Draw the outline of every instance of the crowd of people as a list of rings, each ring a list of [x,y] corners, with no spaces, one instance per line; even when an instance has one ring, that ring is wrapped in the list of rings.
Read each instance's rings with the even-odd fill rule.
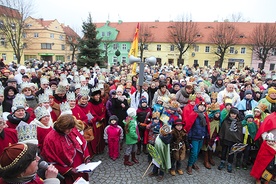
[[[200,169],[197,163],[199,154],[202,153],[204,157],[204,165],[207,169],[226,169],[230,174],[235,166],[238,169],[251,169],[250,174],[256,179],[256,183],[273,180],[276,173],[274,158],[276,151],[276,125],[274,121],[276,108],[276,78],[275,71],[266,72],[259,70],[255,71],[247,67],[241,70],[234,68],[223,70],[218,68],[193,66],[178,67],[168,64],[144,67],[144,78],[139,78],[138,69],[133,73],[132,66],[126,63],[116,66],[112,66],[110,70],[101,68],[97,65],[78,69],[76,63],[44,62],[38,62],[25,65],[9,65],[1,68],[0,105],[0,175],[1,181],[9,183],[36,183],[41,178],[50,184],[57,175],[57,171],[64,177],[58,182],[69,184],[81,177],[88,181],[88,174],[79,172],[76,168],[83,163],[89,163],[94,156],[107,150],[111,161],[120,158],[120,150],[124,149],[123,164],[129,166],[139,163],[136,155],[145,154],[150,162],[155,159],[153,170],[148,176],[155,177],[161,182],[164,178],[164,173],[169,172],[172,176],[187,174],[192,175],[194,170]],[[37,166],[41,159],[50,164],[45,174],[39,171]],[[215,168],[214,155],[218,155],[221,160],[220,164]],[[152,157],[152,148],[158,153],[159,157]],[[184,159],[188,160],[187,166],[181,165]],[[16,170],[12,175],[8,174]]]

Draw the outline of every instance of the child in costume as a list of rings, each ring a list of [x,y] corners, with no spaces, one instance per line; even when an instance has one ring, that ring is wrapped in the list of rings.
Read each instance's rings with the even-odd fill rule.
[[[239,113],[240,119],[244,119],[244,113],[245,111],[254,109],[258,104],[258,102],[253,99],[253,94],[252,90],[246,90],[244,93],[244,99],[241,100],[236,106],[238,109],[240,113],[240,115]]]
[[[119,156],[120,150],[120,145],[119,143],[123,140],[124,134],[123,136],[123,131],[122,127],[118,125],[118,117],[115,115],[110,116],[108,123],[110,124],[104,129],[104,139],[107,144],[108,144],[109,156],[111,159],[115,161]]]
[[[157,102],[157,103],[153,105],[153,112],[160,112],[158,113],[162,114],[164,109],[163,103],[164,103],[163,97],[159,96],[158,95]]]
[[[143,151],[146,155],[148,153],[146,145],[147,143],[147,135],[144,134],[148,134],[148,130],[147,132],[146,127],[148,124],[148,119],[151,117],[152,113],[151,109],[148,105],[147,103],[147,99],[143,97],[143,98],[140,99],[139,105],[137,111],[136,110],[137,116],[137,120],[139,131],[140,136],[140,140],[137,144],[138,148],[137,149],[137,155],[140,155],[141,153],[141,145],[143,145]],[[145,139],[146,137],[146,141]]]
[[[254,111],[254,122],[256,123],[258,130],[259,128],[267,115],[264,111],[268,108],[267,107],[265,104],[261,103],[259,103],[258,106],[257,106],[253,109]]]
[[[129,162],[130,155],[131,153],[131,160],[135,163],[139,163],[135,156],[137,149],[137,142],[140,141],[140,137],[137,123],[136,116],[136,109],[134,108],[128,108],[127,113],[128,116],[126,118],[123,122],[125,125],[126,140],[126,144],[124,160],[124,165],[128,166],[132,166],[133,164],[130,160]]]
[[[242,166],[244,170],[247,170],[247,165],[251,165],[250,159],[251,159],[252,157],[253,161],[256,156],[257,147],[259,146],[258,142],[256,141],[254,141],[255,136],[257,132],[257,126],[253,120],[253,112],[250,110],[246,111],[245,112],[245,118],[242,122],[244,136],[243,143],[247,145],[244,151],[243,152],[244,155],[243,158]],[[254,154],[255,152],[255,156]]]
[[[184,174],[181,168],[181,161],[185,159],[186,153],[186,148],[185,144],[186,140],[186,132],[183,128],[184,125],[183,124],[181,119],[177,119],[174,123],[173,125],[172,132],[172,141],[170,146],[171,148],[171,166],[170,173],[172,176],[176,176],[176,170],[178,174],[182,175]]]
[[[220,111],[220,107],[218,103],[212,103],[210,106],[210,112],[208,116],[210,121],[210,138],[208,142],[207,153],[205,153],[204,162],[205,167],[207,168],[208,165],[210,169],[209,163],[214,166],[215,164],[214,160],[212,159],[213,155],[213,154],[216,150],[217,141],[219,140],[219,129]]]
[[[166,125],[163,125],[160,129],[160,133],[156,138],[155,142],[155,146],[154,146],[160,157],[162,161],[160,165],[156,164],[154,164],[152,172],[149,175],[149,177],[152,177],[157,176],[157,181],[161,182],[164,178],[164,172],[168,172],[168,171],[171,167],[170,147],[170,143],[172,139],[171,130],[170,126]]]
[[[226,98],[224,102],[224,107],[221,111],[220,118],[220,127],[222,123],[226,117],[227,117],[232,106],[232,99],[228,98]]]
[[[186,121],[186,123],[184,129],[187,131],[188,135],[188,139],[191,143],[192,147],[190,153],[190,154],[188,161],[187,172],[190,176],[192,173],[192,168],[199,171],[199,167],[195,164],[198,158],[198,155],[203,145],[205,139],[209,139],[210,131],[210,127],[209,120],[208,116],[206,112],[206,103],[204,102],[200,102],[199,104],[195,106],[193,111],[189,114],[186,116],[189,116]]]
[[[221,162],[219,166],[218,167],[219,170],[223,169],[225,166],[226,159],[227,153],[235,143],[242,143],[243,138],[242,129],[242,125],[238,117],[239,112],[237,108],[233,107],[230,110],[229,115],[226,117],[221,126],[219,134],[221,146],[222,146],[222,151]],[[234,154],[232,154],[228,156],[228,161],[227,170],[230,174],[232,171],[232,165],[234,157]],[[241,153],[238,153],[237,155],[236,168],[240,167],[241,162],[240,164]]]
[[[162,115],[167,117],[167,121],[162,123],[166,124],[165,123],[169,125],[171,128],[172,126],[175,121],[176,120],[180,118],[178,113],[177,111],[180,105],[177,101],[173,101],[169,103],[168,106],[167,110],[163,113],[164,114]]]
[[[190,94],[189,97],[188,103],[185,107],[184,105],[182,112],[183,110],[182,117],[183,124],[185,124],[189,116],[188,116],[193,110],[195,105],[196,105],[195,101],[196,99],[196,95],[192,94]]]

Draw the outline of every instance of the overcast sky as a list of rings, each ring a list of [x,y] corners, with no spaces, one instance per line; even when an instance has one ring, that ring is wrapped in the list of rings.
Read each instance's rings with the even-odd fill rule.
[[[90,12],[92,16],[93,22],[105,22],[109,20],[112,22],[116,22],[121,19],[124,22],[134,22],[153,21],[157,20],[162,21],[179,20],[179,17],[188,16],[194,21],[203,22],[216,20],[221,21],[228,18],[230,20],[232,14],[241,14],[243,18],[243,21],[260,22],[276,22],[276,0],[207,0],[197,0],[193,1],[189,0],[172,0],[168,1],[162,0],[144,0],[128,1],[102,0],[98,1],[92,0],[34,0],[35,2],[33,17],[36,18],[44,18],[44,20],[49,20],[56,19],[61,23],[68,25],[79,32],[81,32],[81,26],[83,21],[86,21],[89,13]]]

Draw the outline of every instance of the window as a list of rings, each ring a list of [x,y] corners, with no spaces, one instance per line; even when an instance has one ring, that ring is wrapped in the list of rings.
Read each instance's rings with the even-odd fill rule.
[[[27,34],[26,33],[22,33],[22,37],[25,38],[27,37]]]
[[[122,62],[126,62],[126,57],[122,57]]]
[[[38,33],[34,33],[34,38],[38,38],[39,36],[39,34]]]
[[[197,46],[194,46],[194,50],[195,52],[199,52],[199,46],[195,45]]]
[[[217,49],[217,53],[221,53],[221,48],[219,46]]]
[[[148,44],[144,44],[144,50],[148,50]]]
[[[11,27],[13,31],[14,29],[15,31],[16,27],[15,23],[11,23]]]
[[[208,60],[204,60],[204,66],[208,66],[209,62]]]
[[[114,56],[113,59],[113,65],[117,65],[118,63],[117,64],[118,61],[116,56]]]
[[[63,56],[65,55],[56,55],[56,61],[60,61],[64,62],[65,57]]]
[[[102,32],[102,37],[106,36],[105,35],[105,32]]]
[[[210,46],[206,46],[205,48],[205,52],[208,53],[210,52]]]
[[[276,48],[272,48],[271,54],[272,56],[276,56]]]
[[[60,35],[59,38],[61,40],[65,39],[64,38],[63,35]]]
[[[73,51],[73,47],[74,46],[70,45],[70,51]]]
[[[41,43],[41,49],[52,49],[52,44],[50,43]]]
[[[114,44],[113,45],[113,49],[116,50],[118,49],[118,44],[116,43]]]
[[[50,33],[50,38],[54,38],[54,33]]]
[[[230,53],[233,54],[234,52],[234,47],[230,47]]]
[[[194,65],[197,65],[198,64],[198,60],[194,60]]]
[[[111,36],[111,32],[109,30],[107,33],[107,37],[110,37]]]
[[[157,45],[157,51],[161,51],[161,45]]]
[[[269,69],[270,71],[275,69],[275,64],[270,64],[270,68]]]
[[[6,45],[5,42],[5,38],[1,38],[0,40],[1,46],[5,46]]]
[[[170,51],[174,51],[174,45],[170,45]]]
[[[122,44],[122,50],[126,50],[127,48],[126,44]]]
[[[70,60],[70,55],[68,55],[67,58],[67,60]]]
[[[61,46],[61,50],[65,50],[65,45],[63,43]]]
[[[5,53],[2,53],[2,58],[3,60],[7,60],[6,55]]]
[[[243,47],[241,49],[241,54],[245,54],[246,53],[246,49],[247,48]]]
[[[24,55],[24,60],[35,59],[36,59],[36,55]]]
[[[258,68],[262,68],[262,63],[258,63]]]
[[[13,60],[17,60],[17,58],[15,54],[13,54]]]

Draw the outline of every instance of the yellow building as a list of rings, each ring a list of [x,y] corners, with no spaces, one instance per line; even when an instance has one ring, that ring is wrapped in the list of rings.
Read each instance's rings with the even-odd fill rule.
[[[25,32],[23,36],[25,45],[24,54],[24,60],[35,59],[43,60],[48,61],[70,61],[71,59],[72,49],[67,41],[66,29],[67,31],[68,25],[67,27],[60,23],[56,20],[50,20],[36,19],[29,16],[26,20],[26,25]]]

